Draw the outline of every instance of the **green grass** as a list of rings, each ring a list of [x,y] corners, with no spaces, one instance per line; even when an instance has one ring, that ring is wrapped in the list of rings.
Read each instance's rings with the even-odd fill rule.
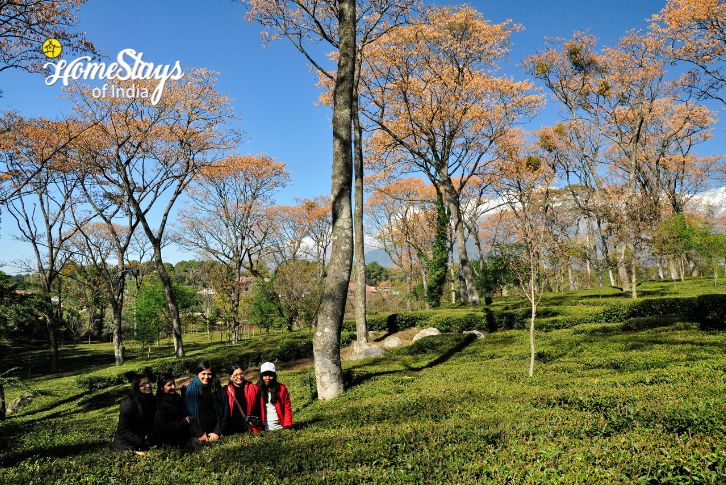
[[[0,483],[94,482],[167,483],[181,482],[306,483],[332,482],[399,483],[724,483],[726,479],[726,332],[703,332],[693,323],[668,321],[665,327],[625,330],[622,323],[588,324],[537,334],[538,356],[534,378],[527,378],[528,334],[518,330],[497,332],[479,340],[458,333],[423,339],[412,346],[389,352],[383,359],[346,364],[347,393],[331,402],[322,403],[312,399],[310,370],[280,372],[280,380],[290,387],[297,430],[260,436],[234,436],[194,454],[153,449],[146,458],[112,452],[109,445],[116,425],[119,400],[127,389],[120,384],[89,392],[75,386],[78,373],[114,374],[123,370],[106,364],[109,344],[81,346],[86,364],[74,360],[58,378],[33,370],[28,385],[43,392],[32,405],[0,424]],[[278,349],[281,340],[307,337],[276,334],[262,340],[252,338],[233,348],[219,343],[207,346],[205,338],[190,338],[187,347],[192,357],[210,356],[217,359]],[[572,310],[585,314],[586,301],[601,301],[596,292],[581,292],[571,295],[546,295],[545,305],[563,314]],[[642,289],[661,293],[650,297],[672,296],[669,285],[652,284]],[[152,366],[169,361],[167,346],[151,357]],[[686,296],[699,295],[701,280],[682,287]],[[136,353],[124,369],[142,368],[145,361]],[[495,305],[519,305],[513,298]],[[622,299],[618,296],[603,296],[609,301]]]

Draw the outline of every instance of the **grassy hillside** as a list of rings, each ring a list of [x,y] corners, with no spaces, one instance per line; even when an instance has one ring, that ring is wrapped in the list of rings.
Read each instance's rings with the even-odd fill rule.
[[[115,453],[108,447],[117,423],[118,402],[127,389],[113,380],[121,371],[149,365],[160,367],[174,364],[160,349],[144,362],[136,349],[122,370],[106,364],[111,348],[106,344],[78,346],[76,360],[66,348],[65,371],[59,376],[45,375],[40,364],[32,367],[27,385],[42,392],[35,402],[0,425],[0,483],[95,482],[149,483],[198,482],[315,483],[320,482],[519,483],[578,482],[601,483],[724,483],[726,479],[726,332],[702,332],[693,322],[667,320],[668,325],[636,331],[621,322],[603,324],[589,323],[537,334],[539,350],[535,377],[527,378],[528,349],[526,333],[519,330],[500,331],[478,340],[457,333],[432,337],[388,353],[383,359],[345,364],[349,391],[331,403],[314,401],[310,369],[280,371],[280,378],[291,390],[296,430],[257,437],[236,435],[196,453],[153,450],[145,457]],[[308,334],[249,339],[239,346],[207,345],[201,334],[188,344],[190,358],[257,358],[291,350],[304,353]],[[578,316],[602,310],[593,303],[620,297],[581,293],[556,301],[552,295],[545,304],[562,314],[578,306]],[[3,365],[38,358],[30,350],[1,348]],[[707,290],[702,280],[677,287],[685,297]],[[99,377],[98,389],[88,391],[79,375]],[[672,290],[655,284],[642,288],[666,296]],[[518,305],[512,299],[496,305]]]

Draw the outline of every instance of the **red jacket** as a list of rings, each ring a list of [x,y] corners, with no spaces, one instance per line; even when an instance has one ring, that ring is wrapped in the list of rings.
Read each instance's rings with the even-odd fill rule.
[[[259,386],[245,381],[244,386],[245,404],[243,409],[245,416],[254,415],[255,413],[254,407],[257,399],[258,387]],[[234,395],[231,384],[229,384],[225,387],[228,403],[228,415],[231,416],[235,407],[236,407]],[[250,429],[255,433],[262,431],[250,425]]]
[[[279,384],[279,389],[276,395],[276,400],[274,404],[279,419],[280,425],[284,428],[291,428],[293,424],[292,419],[292,410],[290,397],[286,387],[282,384]],[[266,422],[266,396],[263,396],[257,385],[252,384],[258,394],[260,402],[261,417],[263,424],[263,429]]]

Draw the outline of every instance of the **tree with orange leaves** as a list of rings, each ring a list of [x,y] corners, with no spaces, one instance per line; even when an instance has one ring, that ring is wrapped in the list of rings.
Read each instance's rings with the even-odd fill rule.
[[[72,207],[71,212],[75,220],[74,236],[71,241],[74,258],[83,270],[76,273],[87,273],[92,277],[84,279],[83,274],[68,275],[91,290],[100,285],[112,310],[112,336],[114,347],[114,356],[116,365],[124,364],[125,357],[125,348],[122,335],[122,318],[126,284],[131,272],[127,266],[126,255],[133,240],[132,235],[138,223],[133,214],[125,214],[128,225],[117,224],[112,221],[120,211],[120,206],[114,204],[112,208],[99,206],[98,201],[92,201],[91,205],[99,212],[93,214],[102,220],[93,222],[82,219],[83,213],[78,217],[79,207]]]
[[[267,210],[271,206],[274,193],[288,183],[289,177],[284,164],[264,155],[233,155],[204,167],[196,176],[189,190],[189,202],[179,215],[180,228],[177,239],[183,246],[199,252],[202,257],[217,261],[227,268],[227,275],[231,282],[226,287],[232,322],[232,339],[234,344],[238,343],[240,322],[239,307],[242,294],[241,280],[246,270],[256,275],[255,261],[266,248],[271,235],[271,226],[267,218]]]
[[[269,257],[272,263],[276,266],[288,260],[295,260],[299,259],[304,255],[303,244],[307,233],[307,229],[304,218],[304,212],[299,205],[282,205],[271,207],[268,211],[268,217],[272,232],[272,239],[270,243],[270,252]]]
[[[368,199],[368,213],[372,220],[376,237],[394,264],[400,268],[406,276],[407,294],[406,302],[407,309],[411,309],[411,299],[413,292],[414,282],[418,280],[416,273],[420,272],[420,282],[427,290],[427,265],[431,256],[431,249],[434,244],[436,233],[436,195],[434,189],[419,178],[405,178],[377,187]]]
[[[660,219],[663,201],[668,201],[674,211],[681,211],[685,201],[706,177],[715,159],[693,155],[693,147],[708,139],[713,117],[708,110],[684,96],[686,89],[682,79],[671,80],[666,75],[665,67],[669,61],[665,47],[660,39],[631,32],[620,40],[616,47],[604,47],[601,54],[595,51],[595,38],[577,33],[569,40],[559,42],[544,52],[528,58],[525,64],[534,75],[543,80],[552,93],[566,108],[565,120],[557,125],[540,131],[540,145],[567,175],[567,182],[574,200],[597,228],[602,240],[601,250],[607,261],[610,246],[616,255],[618,272],[623,289],[637,297],[637,254],[647,242],[645,235]]]
[[[392,177],[411,172],[422,172],[440,190],[449,211],[455,234],[465,295],[471,304],[478,304],[479,298],[469,264],[460,193],[474,176],[488,178],[492,167],[493,148],[512,126],[525,121],[542,103],[541,97],[532,91],[533,84],[495,75],[498,61],[507,53],[510,34],[521,27],[507,22],[493,25],[471,6],[428,8],[414,24],[392,30],[372,44],[367,52],[362,77],[365,88],[366,107],[365,116],[376,128],[369,145],[371,167]]]
[[[317,330],[313,340],[316,380],[319,400],[333,399],[344,391],[340,349],[340,337],[353,258],[353,228],[351,194],[353,159],[353,142],[354,86],[356,51],[357,4],[355,0],[341,0],[337,2],[326,0],[287,0],[281,1],[247,0],[250,10],[247,18],[259,22],[273,31],[273,36],[286,36],[308,60],[316,64],[309,52],[309,42],[326,41],[338,49],[337,69],[334,76],[332,133],[333,152],[331,196],[332,200],[332,242],[331,257],[323,291],[322,302],[318,312]]]
[[[55,298],[61,270],[70,259],[69,242],[75,232],[71,219],[71,210],[78,202],[77,188],[79,183],[78,174],[71,170],[72,164],[69,160],[67,142],[74,128],[73,122],[59,122],[43,119],[24,120],[18,125],[21,129],[12,132],[2,139],[3,150],[6,155],[6,182],[16,195],[7,201],[6,207],[17,224],[21,240],[28,242],[33,248],[35,262],[27,266],[29,271],[36,269],[41,281],[41,293],[45,303],[43,310],[49,341],[51,373],[58,369],[58,334],[62,321],[62,311],[59,298]],[[88,221],[88,213],[78,217]]]
[[[303,220],[306,236],[312,243],[310,249],[303,245],[303,250],[312,258],[320,264],[321,271],[324,270],[327,255],[331,242],[331,231],[332,227],[331,220],[330,201],[328,196],[319,196],[312,199],[303,199],[298,201],[298,206],[301,210],[303,215]],[[324,272],[319,275],[324,277]]]
[[[79,145],[77,162],[79,170],[94,174],[110,197],[118,197],[124,204],[124,210],[135,214],[142,229],[152,246],[154,263],[164,288],[171,317],[175,355],[180,358],[184,356],[179,312],[169,275],[163,263],[161,248],[166,238],[166,231],[171,210],[176,202],[197,174],[206,166],[215,161],[219,154],[233,145],[237,136],[224,126],[233,117],[226,98],[215,91],[213,75],[207,70],[189,70],[181,80],[167,83],[163,96],[155,104],[147,97],[93,97],[88,86],[74,86],[69,95],[84,123],[92,128]],[[152,92],[156,87],[154,80],[142,81],[118,81],[119,88],[134,86],[140,91]],[[159,222],[154,228],[148,211],[162,205]]]
[[[363,234],[363,152],[362,129],[359,116],[359,86],[362,60],[368,44],[389,30],[407,21],[407,15],[417,2],[413,0],[353,1],[332,2],[328,0],[245,0],[250,8],[247,18],[258,22],[268,29],[263,33],[266,38],[286,37],[316,69],[322,81],[329,89],[326,102],[333,107],[334,116],[350,108],[352,163],[345,171],[353,170],[355,190],[355,210],[351,227],[355,257],[356,301],[356,339],[359,345],[367,346],[364,239]],[[319,339],[327,349],[325,359],[332,358],[334,371],[329,374],[316,367],[318,375],[335,383],[330,385],[318,383],[319,388],[330,388],[330,398],[342,392],[342,381],[337,344],[328,339]],[[350,278],[350,270],[343,272],[336,270],[341,276],[347,275],[347,281],[336,281],[335,326],[341,326],[347,297],[347,289]],[[322,41],[336,49],[332,55],[337,61],[337,70],[325,69],[322,60],[314,57],[311,47]],[[337,165],[334,158],[333,227],[338,228],[338,212],[351,210],[342,206],[343,200],[336,196],[339,176],[335,174]],[[343,227],[334,239],[332,254],[337,255],[337,242],[348,243],[342,237]],[[332,314],[332,303],[329,308],[326,295],[321,315]],[[351,96],[350,103],[340,104],[344,100],[336,96],[344,93]],[[347,247],[342,243],[340,254],[347,254]],[[332,285],[324,294],[332,296]],[[327,399],[327,394],[319,393],[322,399]],[[334,136],[334,147],[339,137]],[[340,68],[345,68],[347,72],[341,73]],[[336,330],[333,335],[339,335],[340,331]],[[344,52],[344,47],[353,49]],[[337,259],[331,256],[331,262]]]
[[[650,29],[655,35],[666,43],[668,55],[678,61],[682,61],[695,68],[688,73],[699,95],[726,103],[723,91],[726,84],[726,4],[721,0],[669,0],[662,10],[651,17]]]
[[[506,142],[499,145],[498,150],[500,155],[495,186],[517,222],[515,226],[519,242],[523,244],[526,264],[522,267],[518,266],[512,269],[518,274],[520,285],[530,305],[530,317],[529,336],[530,350],[529,377],[533,375],[536,351],[535,346],[535,323],[538,305],[543,293],[543,286],[540,280],[545,254],[544,249],[549,217],[551,213],[550,187],[554,180],[554,170],[534,148],[526,145],[523,134],[515,131],[509,133]]]
[[[42,48],[45,39],[54,38],[60,42],[65,52],[77,54],[96,54],[95,47],[76,28],[78,8],[86,0],[70,0],[64,1],[42,0],[0,0],[0,72],[13,68],[23,69],[29,71],[40,71],[47,58],[43,53]]]
[[[56,121],[37,119],[26,119],[18,113],[10,111],[2,114],[0,118],[0,205],[14,198],[34,191],[28,184],[34,180],[52,159],[62,156],[64,151],[69,149],[72,142],[87,131],[89,127],[72,120]],[[34,161],[28,165],[19,154],[24,152]],[[48,138],[42,138],[49,135],[48,126],[54,127],[55,131]]]

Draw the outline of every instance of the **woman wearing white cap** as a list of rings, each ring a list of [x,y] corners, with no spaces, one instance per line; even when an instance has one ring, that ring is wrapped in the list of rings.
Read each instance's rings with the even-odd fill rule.
[[[276,370],[274,363],[270,362],[264,362],[260,368],[260,379],[258,385],[259,391],[261,418],[265,431],[292,428],[292,408],[289,394],[286,387],[277,381]]]

